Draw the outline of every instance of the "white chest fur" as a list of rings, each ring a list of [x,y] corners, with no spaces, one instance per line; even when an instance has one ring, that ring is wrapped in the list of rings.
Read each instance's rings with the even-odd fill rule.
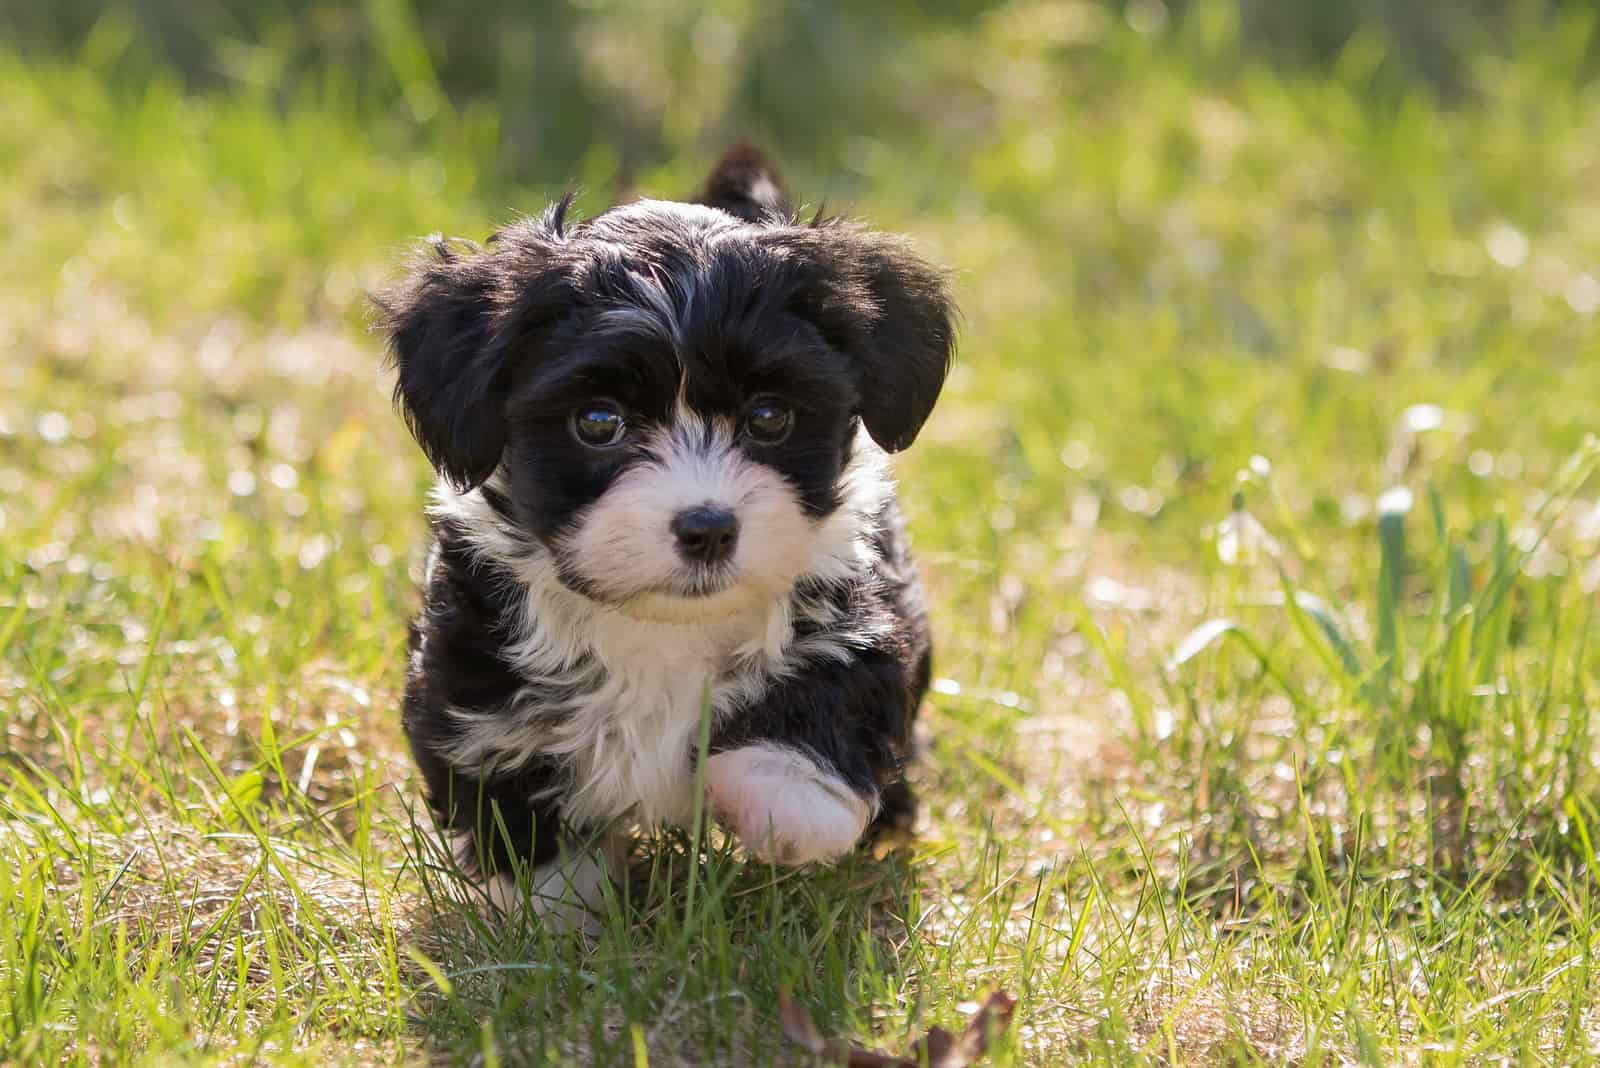
[[[563,811],[580,823],[606,822],[628,814],[643,824],[686,823],[693,817],[693,754],[703,716],[718,717],[739,700],[759,691],[772,665],[782,658],[784,642],[781,637],[768,649],[763,641],[769,622],[766,612],[744,614],[713,626],[647,623],[611,614],[592,632],[591,664],[558,718],[533,714],[528,720],[535,736],[518,739],[543,753],[561,755],[573,778],[562,794]],[[529,699],[545,699],[548,687],[530,687]]]

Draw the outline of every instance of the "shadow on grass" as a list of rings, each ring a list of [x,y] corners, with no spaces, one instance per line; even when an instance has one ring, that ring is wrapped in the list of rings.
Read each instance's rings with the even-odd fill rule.
[[[785,1054],[776,1008],[781,988],[811,1007],[824,1029],[871,1043],[873,1008],[903,990],[918,898],[912,866],[902,852],[876,856],[864,849],[831,868],[782,869],[743,861],[727,840],[714,839],[701,861],[694,864],[687,835],[666,831],[636,841],[626,882],[609,888],[598,933],[565,932],[525,914],[503,915],[470,902],[481,895],[420,838],[412,853],[425,890],[414,927],[412,1029],[433,1057],[453,1062],[478,1054],[488,1063],[638,1063],[642,1051],[650,1064],[769,1063]]]

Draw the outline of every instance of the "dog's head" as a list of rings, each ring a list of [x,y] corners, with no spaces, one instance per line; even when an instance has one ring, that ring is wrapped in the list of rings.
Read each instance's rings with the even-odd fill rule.
[[[463,491],[480,485],[529,540],[548,550],[563,583],[587,597],[655,618],[697,618],[753,599],[780,596],[811,567],[823,526],[841,510],[860,465],[859,428],[885,451],[911,444],[939,395],[952,353],[952,307],[941,275],[899,240],[838,220],[797,223],[773,167],[751,150],[736,150],[718,164],[697,204],[641,200],[572,224],[563,203],[495,234],[482,249],[435,240],[402,284],[378,300],[398,375],[396,397],[417,439],[440,474]]]

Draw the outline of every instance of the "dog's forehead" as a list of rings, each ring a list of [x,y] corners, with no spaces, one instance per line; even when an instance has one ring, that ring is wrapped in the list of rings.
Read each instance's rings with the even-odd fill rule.
[[[666,201],[643,200],[613,208],[588,222],[583,237],[591,243],[595,281],[590,298],[598,301],[598,313],[590,322],[615,337],[630,363],[670,364],[677,397],[702,413],[723,412],[738,407],[759,380],[779,384],[794,370],[807,377],[836,372],[837,354],[824,351],[806,325],[786,314],[788,288],[797,279],[794,260],[762,239],[771,229],[753,225],[714,207]]]

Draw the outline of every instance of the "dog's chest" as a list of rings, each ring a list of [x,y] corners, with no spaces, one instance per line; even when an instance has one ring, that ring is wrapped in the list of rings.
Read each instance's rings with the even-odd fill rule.
[[[578,822],[603,822],[630,813],[644,824],[686,824],[692,817],[693,755],[706,702],[705,672],[685,671],[675,677],[653,672],[631,672],[611,679],[570,711],[569,724],[581,739],[567,758],[573,781],[562,807]]]
[[[563,812],[577,823],[597,824],[627,816],[647,825],[688,824],[693,814],[694,753],[703,716],[719,716],[761,687],[761,658],[739,653],[741,631],[708,632],[699,628],[664,627],[630,627],[624,633],[597,634],[588,669],[568,692],[559,709],[527,709],[528,722],[542,725],[522,740],[565,764],[568,782],[562,794]],[[527,700],[541,701],[540,687],[530,687]]]

